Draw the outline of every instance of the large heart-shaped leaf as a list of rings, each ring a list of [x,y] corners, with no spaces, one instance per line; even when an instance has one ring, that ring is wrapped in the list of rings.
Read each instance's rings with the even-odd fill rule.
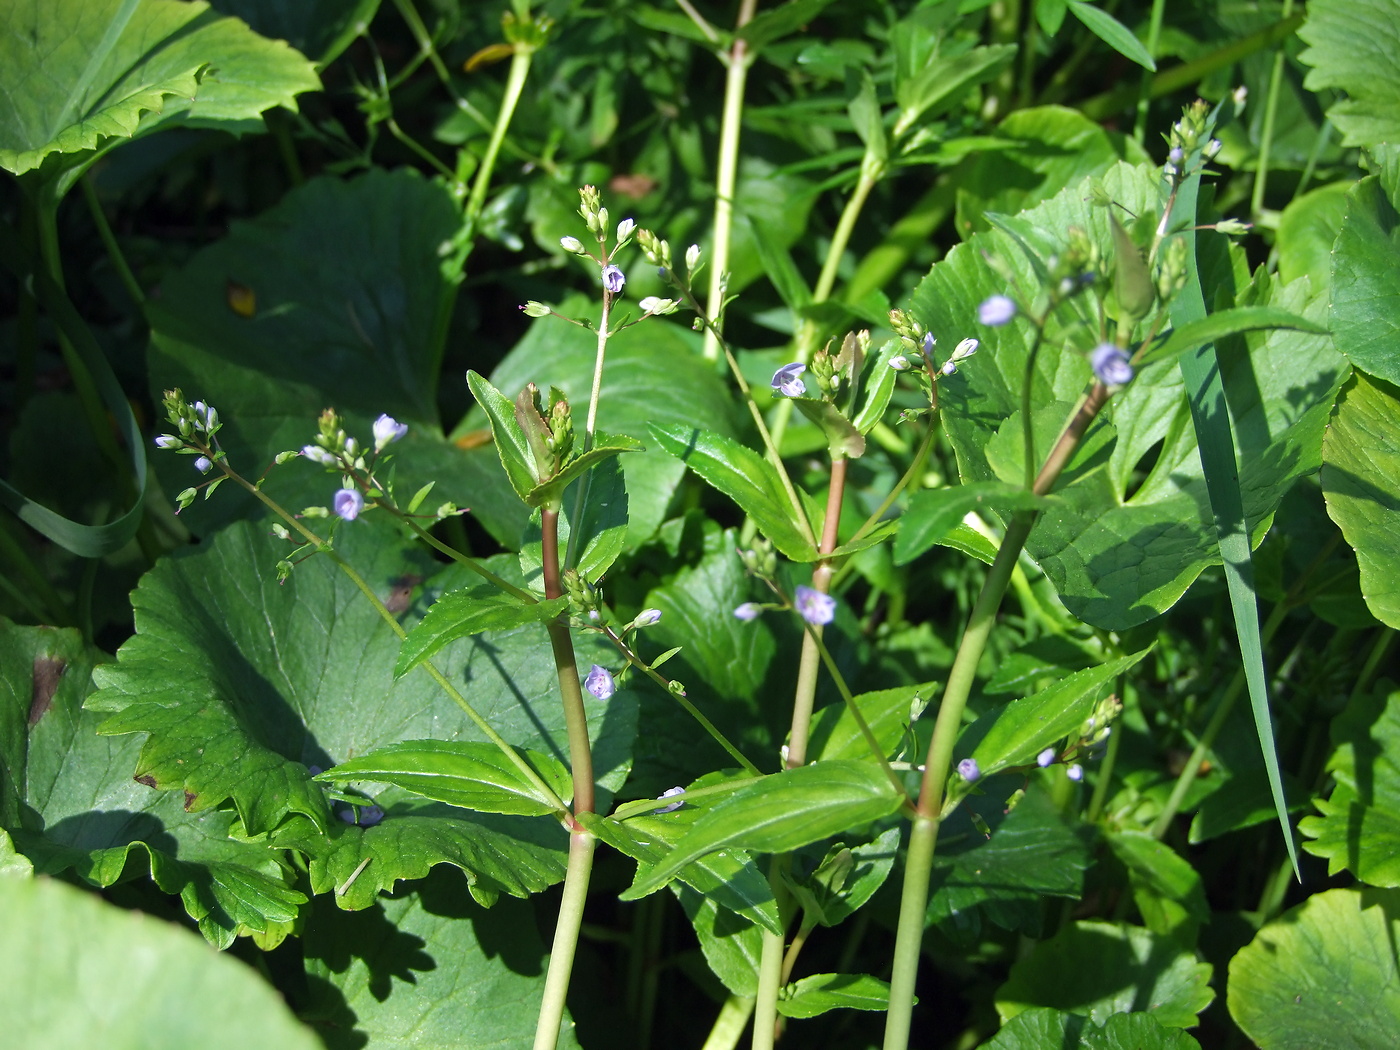
[[[172,1050],[196,1046],[210,1050],[314,1050],[322,1044],[298,1022],[281,996],[246,965],[213,952],[197,938],[173,925],[109,905],[96,896],[50,880],[0,879],[0,915],[4,916],[6,935],[0,942],[0,1009],[5,1017],[6,1039],[12,1046],[62,1048],[89,1046],[96,1040],[111,1050]]]
[[[405,894],[378,901],[373,908],[351,914],[337,912],[322,899],[317,902],[303,942],[308,978],[308,998],[301,1014],[332,1050],[356,1050],[367,1045],[384,1050],[422,1050],[425,1046],[516,1047],[529,1045],[536,1023],[544,979],[544,951],[531,910],[522,903],[505,900],[487,910],[470,899],[457,873],[443,868]],[[571,1021],[566,1021],[558,1046],[563,1050],[578,1050]]]
[[[1400,891],[1339,889],[1317,894],[1268,925],[1229,964],[1228,1003],[1231,1015],[1262,1050],[1390,1050],[1400,1027],[1400,971],[1394,946],[1400,938]]]
[[[1346,194],[1345,214],[1331,256],[1333,296],[1330,319],[1338,348],[1359,368],[1392,384],[1400,384],[1400,352],[1392,335],[1400,319],[1400,216],[1379,178],[1372,176],[1354,185]]]
[[[1400,628],[1400,391],[1390,383],[1357,372],[1338,398],[1323,444],[1324,459],[1321,476],[1328,513],[1356,553],[1362,594],[1371,613],[1391,627]]]
[[[238,934],[254,934],[269,948],[283,936],[307,897],[292,887],[294,874],[281,858],[261,847],[229,839],[232,814],[220,811],[188,812],[181,793],[156,791],[131,777],[141,749],[138,740],[98,737],[96,728],[101,716],[82,710],[97,652],[84,646],[77,631],[15,626],[0,619],[0,767],[7,771],[0,781],[0,824],[11,830],[18,845],[41,874],[71,873],[96,886],[107,887],[145,867],[160,890],[178,896],[209,941],[226,948]]]
[[[1100,417],[1113,425],[1116,438],[1103,468],[1085,471],[1054,492],[1062,501],[1043,512],[1027,543],[1027,551],[1042,565],[1072,613],[1097,626],[1122,630],[1170,608],[1202,570],[1219,560],[1218,543],[1182,384],[1174,361],[1144,367],[1132,384],[1112,398]],[[1256,537],[1293,480],[1317,467],[1325,417],[1346,365],[1325,337],[1294,331],[1247,334],[1243,343],[1221,351],[1222,368],[1239,449],[1240,479],[1250,533]],[[1004,421],[1019,412],[1031,327],[1020,321],[980,333],[986,347],[942,387],[943,415],[964,483],[997,479],[986,450]],[[997,230],[973,237],[936,265],[914,295],[914,311],[941,338],[959,338],[974,327],[978,302],[1005,291],[1004,281],[985,263],[982,252],[995,252],[1027,284],[1034,283],[1033,267],[1009,233]],[[1003,225],[1043,253],[1058,249],[1039,229],[1081,228],[1094,237],[1107,257],[1113,249],[1106,213],[1087,202],[1087,187],[1078,186]],[[1075,402],[1091,376],[1074,327],[1053,328],[1036,361],[1031,387],[1035,403]],[[1159,207],[1156,170],[1119,165],[1100,180],[1113,199],[1131,214],[1146,214]],[[1322,321],[1326,301],[1312,295],[1306,280],[1252,292],[1268,305],[1317,323]],[[1134,472],[1152,467],[1138,485]]]
[[[326,557],[302,563],[284,585],[276,582],[277,541],[252,525],[238,524],[201,546],[162,561],[144,577],[133,597],[138,632],[99,675],[103,688],[88,704],[111,715],[102,733],[147,733],[137,773],[155,786],[184,791],[188,809],[199,812],[231,799],[246,833],[258,837],[294,817],[276,844],[302,848],[312,859],[313,889],[342,883],[366,855],[374,858],[341,903],[366,906],[377,888],[422,875],[439,860],[470,865],[483,856],[483,892],[525,893],[562,876],[564,835],[548,818],[476,816],[390,792],[374,800],[387,814],[377,827],[350,827],[331,817],[324,793],[309,771],[407,739],[483,740],[481,733],[424,673],[393,679],[399,642],[353,583]],[[534,624],[454,642],[436,660],[479,713],[513,744],[567,760],[566,737],[550,645],[543,627]],[[433,573],[433,563],[389,530],[362,519],[339,530],[336,547],[378,594],[408,605],[406,595],[422,579],[428,596],[463,585],[466,571],[455,567]],[[590,730],[603,805],[626,776],[635,726],[635,696],[623,688],[606,704],[589,700]],[[611,659],[596,636],[579,635],[575,642],[583,667]],[[490,564],[497,573],[518,580],[513,558],[500,557]],[[517,841],[517,855],[502,849]]]
[[[175,120],[238,131],[261,126],[261,113],[277,105],[295,109],[295,95],[321,87],[312,64],[283,42],[261,38],[238,19],[221,17],[200,0],[49,0],[43,3],[5,5],[0,12],[0,151],[0,166],[19,175],[44,166],[49,156],[61,155],[45,169],[60,179],[59,193],[100,150]]]
[[[1400,133],[1400,77],[1397,73],[1392,45],[1397,8],[1393,0],[1315,0],[1307,6],[1307,20],[1297,33],[1311,47],[1299,56],[1301,61],[1312,67],[1303,84],[1313,92],[1340,87],[1346,96],[1328,109],[1328,117],[1342,132],[1345,146],[1365,146],[1394,142]]]
[[[344,415],[346,429],[368,448],[373,420],[385,412],[411,428],[393,447],[399,499],[403,504],[424,483],[436,481],[432,498],[471,508],[488,528],[516,543],[526,514],[487,446],[465,450],[442,438],[435,401],[442,348],[439,326],[455,294],[456,275],[442,270],[438,248],[459,229],[458,209],[449,191],[408,171],[375,170],[354,180],[313,179],[254,221],[234,225],[228,236],[196,254],[184,268],[165,281],[160,299],[147,307],[154,337],[148,359],[153,392],[176,387],[217,407],[225,424],[218,435],[234,468],[256,477],[279,451],[302,448],[315,436],[318,413],[330,405]],[[291,509],[327,504],[339,480],[306,462],[294,461],[272,472],[264,487]],[[212,530],[236,516],[263,512],[252,499],[226,486],[214,502],[198,501],[181,518],[196,534]],[[188,459],[165,455],[154,460],[167,489],[176,492],[192,482]],[[230,304],[231,289],[243,295],[241,312]]]

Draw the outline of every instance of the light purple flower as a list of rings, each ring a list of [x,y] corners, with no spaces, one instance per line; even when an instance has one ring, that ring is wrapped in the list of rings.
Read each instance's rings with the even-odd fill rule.
[[[925,356],[930,356],[933,352],[936,344],[936,340],[931,332],[925,334],[922,341],[922,350]]]
[[[1168,161],[1173,165],[1179,166],[1184,162],[1184,150],[1179,146],[1173,146],[1170,150],[1168,156]]]
[[[160,435],[153,440],[157,448],[168,449],[180,447],[182,443],[178,437],[171,435]]]
[[[644,610],[636,616],[632,624],[636,628],[640,628],[650,626],[660,621],[662,614],[660,609],[650,608]]]
[[[782,367],[776,371],[771,382],[771,387],[785,396],[792,397],[802,396],[805,392],[805,385],[799,377],[806,370],[806,366],[799,362],[793,362]]]
[[[834,618],[837,603],[835,599],[810,587],[797,586],[795,596],[795,604],[798,612],[810,625],[819,626],[831,623]]]
[[[981,772],[980,767],[976,760],[972,758],[968,758],[959,762],[957,766],[957,771],[962,778],[970,784],[981,778]]]
[[[623,289],[626,279],[622,270],[614,265],[607,265],[602,272],[602,279],[605,289],[612,294],[619,294]]]
[[[752,621],[760,615],[762,610],[757,603],[749,602],[744,602],[733,610],[733,615],[742,621]]]
[[[1135,373],[1127,356],[1121,348],[1111,343],[1102,343],[1091,352],[1090,359],[1092,369],[1098,380],[1108,386],[1121,386],[1131,381]]]
[[[1018,309],[1016,303],[1008,297],[1003,295],[993,295],[980,304],[978,310],[979,319],[982,324],[993,327],[997,327],[1009,323],[1016,314]]]
[[[397,422],[394,418],[386,414],[381,414],[372,426],[376,452],[382,451],[388,444],[398,440],[405,436],[408,430],[408,426]]]
[[[656,809],[653,812],[657,814],[672,812],[680,808],[685,805],[684,801],[678,801]],[[657,798],[662,799],[672,797],[684,793],[685,787],[677,786],[666,790]]]
[[[202,474],[207,474],[212,467],[212,462],[208,457],[200,456],[194,461],[194,467]]]
[[[313,445],[307,445],[301,451],[301,455],[315,463],[325,466],[335,466],[338,462],[337,458],[326,449]]]
[[[614,678],[608,670],[600,665],[594,664],[585,678],[584,685],[588,692],[600,700],[607,700],[615,693],[616,685]]]
[[[889,360],[890,367],[897,371],[906,371],[911,367],[911,363],[907,356],[901,355],[897,355]]]
[[[1082,780],[1083,776],[1083,768],[1078,764],[1070,764],[1066,770],[1066,775],[1072,780],[1077,782]]]
[[[343,488],[336,492],[333,498],[333,511],[345,521],[354,521],[364,508],[364,497],[357,489]]]
[[[626,240],[632,233],[635,228],[635,221],[631,218],[626,218],[619,223],[616,232],[616,239],[620,243]]]
[[[1053,747],[1044,749],[1037,757],[1037,765],[1043,768],[1048,767],[1054,760],[1056,756],[1055,749]]]

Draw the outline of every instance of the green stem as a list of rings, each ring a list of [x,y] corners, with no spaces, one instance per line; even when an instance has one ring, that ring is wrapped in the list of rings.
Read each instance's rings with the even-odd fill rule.
[[[484,208],[492,174],[509,126],[525,85],[536,48],[516,41],[500,108],[485,152],[478,168],[466,209],[466,215],[469,228],[468,239],[474,239],[476,225]]]
[[[721,325],[732,232],[734,196],[736,188],[740,138],[747,74],[754,58],[745,39],[736,38],[727,55],[720,55],[727,69],[716,177],[716,198],[713,219],[713,244],[707,316],[714,319],[715,328]],[[735,24],[736,30],[742,29],[754,16],[758,0],[742,0]],[[706,360],[717,360],[719,355],[718,331],[707,328],[703,350]]]
[[[397,508],[385,507],[397,518],[415,532],[420,539],[488,582],[528,604],[538,604],[538,598],[528,591],[514,585],[487,569],[476,560],[438,539]]]
[[[93,185],[90,174],[84,176],[80,181],[82,192],[97,230],[119,279],[132,301],[139,309],[144,307],[145,296],[124,255],[106,217]]]
[[[1281,93],[1285,57],[1284,46],[1281,41],[1274,57],[1264,112],[1256,174],[1251,196],[1251,215],[1257,219],[1263,207],[1272,143],[1279,100]],[[1282,14],[1286,21],[1292,14],[1293,0],[1284,0]]]
[[[759,769],[738,750],[724,735],[689,699],[678,683],[673,683],[640,658],[625,641],[609,627],[604,627],[603,632],[614,644],[627,661],[658,684],[682,706],[730,756],[736,760],[744,770],[754,776],[763,775]]]
[[[1134,131],[1134,138],[1141,146],[1145,141],[1149,105],[1151,97],[1152,71],[1144,69],[1140,78],[1139,91]],[[1150,57],[1155,61],[1157,57],[1159,40],[1165,5],[1164,0],[1153,0],[1148,36],[1145,46]]]
[[[782,986],[782,968],[785,950],[785,935],[765,929],[763,933],[753,1023],[752,1050],[773,1050],[778,1024],[777,1002]],[[779,854],[770,858],[769,883],[785,925],[790,898],[784,877],[790,866],[790,854]]]
[[[594,812],[594,784],[591,746],[588,737],[587,722],[572,641],[567,622],[557,618],[546,624],[553,652],[565,717],[574,793],[574,812]],[[546,599],[565,596],[561,580],[558,538],[558,508],[544,506],[541,511],[542,569]]]
[[[568,859],[562,897],[555,930],[533,1046],[535,1050],[554,1050],[558,1042],[590,879],[596,839],[586,831],[578,830],[570,835]]]
[[[1113,773],[1120,744],[1123,737],[1120,719],[1120,726],[1110,733],[1103,759],[1100,765],[1098,777],[1085,817],[1086,823],[1095,824],[1102,814]],[[1126,702],[1126,676],[1120,676],[1118,683],[1118,696]]]
[[[754,1010],[755,999],[731,994],[725,1001],[701,1050],[733,1050],[738,1044]]]
[[[936,432],[931,419],[930,423],[909,466],[881,504],[856,531],[847,542],[853,543],[861,539],[883,520],[886,513],[909,483],[923,471]]]
[[[597,341],[590,396],[581,454],[587,454],[593,446],[608,339],[613,293],[604,287],[600,320],[596,333]],[[581,526],[583,510],[586,505],[593,471],[589,469],[578,482],[570,522],[570,535],[565,558],[565,568],[574,568],[581,554],[583,541]],[[604,234],[600,236],[600,247],[603,238]]]
[[[1036,511],[1014,514],[973,608],[948,677],[926,758],[906,862],[905,884],[902,893],[883,1050],[906,1050],[908,1040],[929,881],[951,758],[977,668],[1022,548],[1036,520]],[[1110,396],[1104,384],[1096,383],[1056,442],[1030,489],[1036,495],[1048,495],[1079,441]]]

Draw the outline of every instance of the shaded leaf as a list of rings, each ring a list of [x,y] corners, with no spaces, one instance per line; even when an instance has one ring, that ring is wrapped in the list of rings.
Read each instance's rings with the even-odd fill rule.
[[[997,992],[996,1006],[1005,1021],[1034,1006],[1043,1006],[1086,1015],[1096,1024],[1120,1013],[1147,1012],[1165,1026],[1186,1028],[1197,1024],[1197,1016],[1215,997],[1209,986],[1211,966],[1195,961],[1194,954],[1179,947],[1175,941],[1126,924],[1081,920],[1065,927],[1053,937],[1040,943],[1012,966],[1010,978]]]
[[[1394,0],[1322,0],[1308,4],[1306,20],[1297,35],[1311,46],[1299,56],[1301,62],[1312,67],[1303,84],[1314,93],[1335,87],[1345,92],[1345,97],[1328,108],[1328,117],[1343,133],[1344,146],[1366,146],[1395,142],[1400,134],[1400,79],[1396,70],[1392,46],[1396,12]]]
[[[395,678],[401,677],[453,641],[488,631],[508,629],[531,623],[544,623],[568,609],[568,598],[563,598],[527,603],[498,589],[492,584],[483,580],[475,585],[442,596],[404,640],[394,670]]]

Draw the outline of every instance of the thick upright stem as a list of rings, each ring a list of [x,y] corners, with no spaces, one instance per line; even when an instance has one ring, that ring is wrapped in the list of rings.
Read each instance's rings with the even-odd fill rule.
[[[580,830],[571,834],[563,893],[552,944],[550,958],[533,1047],[537,1050],[554,1050],[559,1037],[590,878],[596,839],[590,834]]]
[[[727,71],[716,179],[716,200],[713,221],[713,244],[711,276],[706,314],[718,325],[722,319],[724,288],[730,250],[740,137],[747,74],[754,57],[744,39],[736,39],[725,59]],[[706,329],[703,353],[708,360],[717,360],[720,354],[718,332]],[[752,19],[757,6],[757,0],[743,0],[736,21],[736,30],[742,28]]]
[[[574,793],[573,809],[575,813],[594,811],[594,787],[591,749],[572,639],[566,622],[556,619],[547,624],[565,715]],[[558,538],[558,510],[546,507],[542,511],[542,548],[543,580],[547,599],[562,597],[564,593],[560,573]]]

